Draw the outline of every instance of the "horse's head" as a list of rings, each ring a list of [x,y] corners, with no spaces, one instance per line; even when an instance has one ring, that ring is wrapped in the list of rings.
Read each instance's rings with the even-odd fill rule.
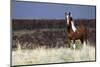
[[[65,19],[68,26],[71,24],[72,18],[72,14],[70,12],[66,13],[68,12],[65,12]]]

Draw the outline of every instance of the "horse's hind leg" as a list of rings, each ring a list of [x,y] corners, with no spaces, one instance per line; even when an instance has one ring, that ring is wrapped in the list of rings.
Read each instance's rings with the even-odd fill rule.
[[[83,42],[83,47],[86,47],[87,41],[84,37]]]
[[[81,38],[83,39],[80,39],[82,44],[83,44],[83,47],[86,47],[86,42],[87,42],[85,38]]]
[[[83,42],[83,47],[86,47],[87,42],[86,38]]]

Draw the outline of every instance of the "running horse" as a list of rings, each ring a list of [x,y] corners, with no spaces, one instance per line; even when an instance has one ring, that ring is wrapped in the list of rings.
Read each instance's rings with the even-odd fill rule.
[[[66,31],[67,39],[68,47],[71,47],[71,43],[72,41],[72,46],[75,50],[76,46],[75,41],[78,40],[80,40],[84,47],[85,45],[86,47],[87,41],[87,35],[88,31],[86,27],[81,24],[78,24],[77,27],[75,26],[74,21],[72,17],[72,15],[69,11],[69,13],[65,12],[65,21],[67,25],[67,33]]]

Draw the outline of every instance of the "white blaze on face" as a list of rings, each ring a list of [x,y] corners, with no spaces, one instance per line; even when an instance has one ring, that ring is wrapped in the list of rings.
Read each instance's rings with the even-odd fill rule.
[[[68,26],[69,24],[69,15],[66,15],[67,21]]]
[[[73,21],[71,21],[72,30],[75,32],[77,30],[75,26]]]

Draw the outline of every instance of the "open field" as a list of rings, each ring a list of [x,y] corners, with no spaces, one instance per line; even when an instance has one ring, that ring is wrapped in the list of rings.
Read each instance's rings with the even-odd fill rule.
[[[82,22],[89,31],[88,34],[88,42],[86,46],[84,48],[83,45],[78,40],[76,43],[76,49],[75,51],[72,47],[70,48],[69,49],[66,41],[67,39],[66,34],[67,36],[66,31],[67,31],[65,22],[63,21],[65,20],[13,20],[12,25],[12,66],[16,65],[20,65],[37,64],[53,63],[70,62],[87,61],[95,61],[96,59],[95,53],[96,41],[96,24],[95,20],[91,19],[93,20],[74,20],[78,22],[80,22],[75,24],[76,25],[77,25]]]
[[[48,45],[50,47],[52,43],[53,48],[54,47],[55,47],[60,45],[65,47],[67,37],[66,36],[67,34],[66,33],[67,29],[66,24],[64,20],[65,19],[58,19],[60,20],[54,19],[49,20],[51,19],[42,19],[38,20],[34,19],[33,20],[29,20],[25,19],[27,20],[19,19],[21,20],[13,19],[12,22],[12,37],[13,43],[12,45],[14,49],[16,46],[16,41],[17,43],[18,39],[21,44],[22,45],[27,42],[27,43],[31,45],[31,44],[40,45],[38,46],[44,45]],[[96,20],[94,19],[79,19],[75,20],[75,25],[78,26],[79,24],[83,24],[89,31],[88,34],[87,38],[88,36],[88,41],[93,45],[95,46],[96,40]]]
[[[47,29],[33,30],[22,30],[13,32],[13,34],[12,39],[13,39],[12,43],[12,47],[13,49],[17,48],[18,43],[22,44],[21,45],[21,48],[24,49],[28,48],[31,49],[43,46],[46,46],[48,48],[63,47],[67,47],[68,45],[67,44],[66,29],[64,28],[60,29]],[[88,45],[96,47],[95,46],[95,41],[96,43],[95,39],[96,40],[95,36],[96,32],[95,34],[95,29],[94,29],[89,33],[88,34],[88,42],[89,44]]]
[[[29,50],[28,49],[22,50],[19,48],[18,50],[14,51],[12,51],[12,65],[24,65],[35,64],[39,64],[54,63],[59,63],[68,62],[72,62],[87,61],[95,61],[96,60],[95,57],[95,48],[93,47],[87,46],[85,47],[80,49],[76,49],[75,52],[73,49],[60,47],[61,48],[49,48],[47,49],[43,47]]]

